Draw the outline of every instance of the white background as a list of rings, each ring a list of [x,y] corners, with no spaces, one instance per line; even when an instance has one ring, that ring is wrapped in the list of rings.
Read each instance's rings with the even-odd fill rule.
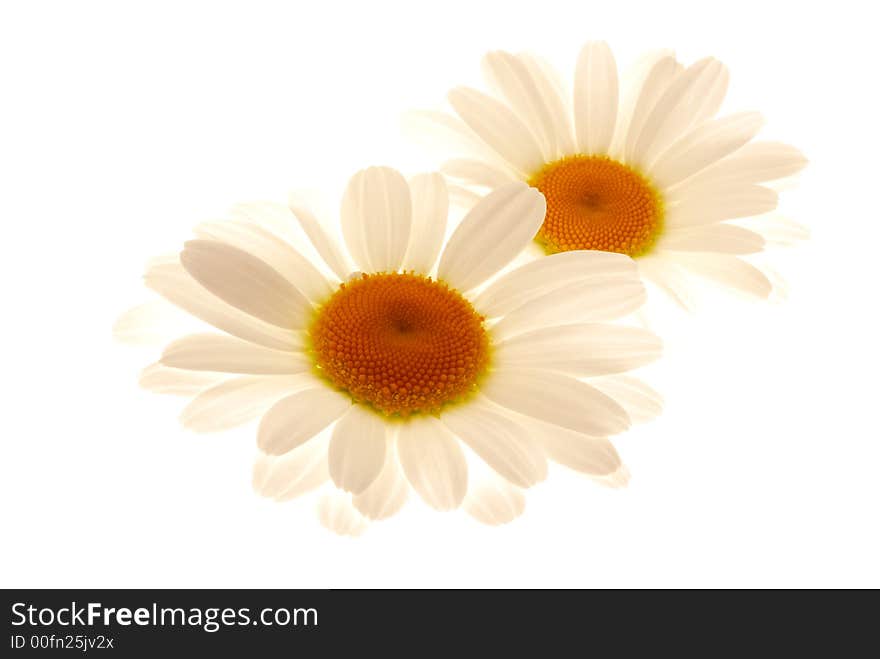
[[[878,382],[877,261],[880,248],[878,196],[877,20],[866,3],[700,2],[371,2],[4,2],[0,11],[0,198],[2,225],[3,420],[0,477],[3,534],[0,585],[25,587],[694,586],[880,586]],[[109,331],[117,314],[143,299],[140,277],[144,260],[185,240],[192,225],[241,200],[284,199],[290,187],[315,187],[337,196],[350,173],[368,164],[392,164],[411,174],[437,163],[400,136],[400,111],[437,105],[454,84],[478,82],[480,55],[489,48],[536,50],[570,75],[578,48],[588,38],[607,39],[623,66],[646,48],[671,47],[687,62],[711,53],[729,64],[734,78],[725,110],[760,109],[769,120],[763,136],[797,144],[812,161],[798,188],[785,192],[782,210],[813,229],[811,242],[772,258],[791,286],[784,304],[753,304],[727,297],[711,301],[695,316],[671,313],[659,324],[670,347],[666,359],[645,375],[668,399],[665,415],[616,442],[635,475],[629,490],[609,491],[560,468],[530,493],[526,515],[506,528],[485,528],[462,514],[433,514],[419,502],[355,540],[336,537],[318,525],[311,502],[278,505],[262,500],[250,491],[253,427],[216,437],[182,431],[175,418],[184,401],[156,396],[136,387],[138,370],[156,356],[114,344]]]

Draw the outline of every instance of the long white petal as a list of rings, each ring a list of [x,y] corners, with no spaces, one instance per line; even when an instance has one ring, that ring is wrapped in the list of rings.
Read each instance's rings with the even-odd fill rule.
[[[415,175],[409,182],[412,201],[412,228],[409,246],[403,261],[402,270],[414,270],[416,273],[430,274],[441,248],[445,234],[449,208],[449,194],[445,181],[439,173]]]
[[[329,530],[339,535],[356,537],[362,534],[368,528],[368,522],[354,507],[351,502],[351,496],[340,492],[325,493],[319,500],[317,507],[317,511],[320,523]]]
[[[204,288],[187,273],[175,255],[172,260],[153,263],[144,275],[146,285],[170,302],[185,311],[219,329],[242,339],[272,348],[284,350],[296,350],[300,344],[299,333],[289,329],[283,329],[265,322],[228,304]]]
[[[328,441],[325,439],[308,442],[281,456],[270,456],[261,452],[254,466],[253,488],[261,496],[281,501],[291,500],[315,489],[330,479],[327,461]]]
[[[634,423],[641,423],[649,421],[657,417],[662,412],[663,404],[663,397],[652,388],[637,378],[628,375],[618,374],[589,379],[591,384],[613,399],[624,408]]]
[[[503,159],[522,174],[527,176],[538,170],[544,161],[541,149],[526,125],[504,104],[485,94],[471,88],[459,87],[449,93],[448,100],[462,120],[491,148]]]
[[[680,74],[672,83],[664,96],[660,100],[645,125],[640,140],[645,139],[636,147],[635,162],[646,169],[653,165],[657,157],[662,153],[674,142],[696,126],[697,118],[703,114],[707,95],[710,94],[718,79],[726,75],[726,68],[719,62],[711,58],[707,58],[693,65]],[[677,89],[678,79],[687,80],[686,84]]]
[[[627,487],[631,479],[631,474],[628,468],[625,464],[621,464],[621,466],[613,473],[603,476],[593,476],[592,481],[600,485],[612,489],[619,489]]]
[[[644,329],[616,325],[595,323],[549,327],[522,334],[496,345],[494,351],[496,363],[508,366],[553,370],[579,376],[591,376],[618,373],[637,368],[655,360],[660,356],[662,344],[657,336]]]
[[[448,160],[440,167],[440,171],[446,176],[461,182],[466,185],[488,188],[490,190],[505,184],[511,180],[510,175],[503,171],[479,160],[464,158]]]
[[[315,248],[318,253],[330,269],[343,281],[347,278],[352,269],[349,265],[346,257],[334,239],[330,237],[310,208],[297,194],[291,193],[288,201],[290,210]]]
[[[733,254],[748,254],[762,251],[766,243],[764,238],[760,234],[741,227],[725,223],[716,223],[687,229],[668,231],[663,235],[658,243],[657,248],[663,250],[682,251],[713,252]]]
[[[184,331],[189,331],[201,323],[183,313],[164,299],[154,299],[132,308],[121,314],[114,324],[112,332],[115,340],[131,345],[155,345],[164,343]]]
[[[551,460],[576,471],[594,476],[604,476],[614,473],[621,465],[621,459],[614,446],[607,438],[590,436],[554,425],[533,420],[530,426],[531,434],[543,448]]]
[[[715,61],[712,68],[705,73],[705,84],[698,87],[693,91],[695,107],[690,118],[690,127],[696,126],[705,121],[712,119],[717,113],[721,107],[729,87],[730,77],[729,71],[723,63]]]
[[[181,414],[180,419],[184,427],[197,432],[217,432],[242,425],[255,419],[280,398],[306,386],[308,381],[298,376],[249,376],[237,377],[224,381],[199,393],[186,407]]]
[[[350,399],[326,386],[317,386],[300,391],[279,401],[266,413],[261,421],[257,436],[259,448],[270,455],[280,455],[304,443],[342,416],[352,404]]]
[[[432,507],[441,511],[451,510],[458,507],[464,497],[467,487],[467,465],[463,452],[456,439],[438,420],[432,417],[412,418],[400,426],[397,447],[401,466],[409,482],[423,500]]]
[[[578,250],[558,253],[529,262],[503,275],[486,287],[477,297],[474,303],[479,312],[491,318],[506,314],[529,301],[572,283],[597,278],[622,277],[637,278],[636,263],[626,255],[607,252]]]
[[[331,294],[333,289],[322,273],[306,258],[291,245],[271,232],[256,224],[244,222],[216,221],[203,223],[197,226],[194,231],[198,238],[226,243],[256,256],[283,276],[313,302],[320,302]]]
[[[775,142],[752,142],[688,180],[676,186],[673,190],[677,196],[686,196],[690,190],[722,183],[756,184],[794,176],[808,164],[807,158],[797,149],[787,144]]]
[[[546,203],[541,193],[522,182],[511,182],[497,189],[485,197],[466,215],[450,238],[441,256],[438,268],[438,277],[448,282],[463,292],[477,286],[513,260],[532,240],[543,222],[546,209]]]
[[[691,311],[695,309],[696,305],[687,283],[687,276],[684,271],[674,260],[674,256],[655,249],[651,254],[645,255],[638,260],[638,266],[642,277],[660,289],[684,310]]]
[[[767,298],[772,291],[773,287],[768,277],[757,268],[737,257],[720,254],[687,254],[681,253],[676,257],[676,261],[693,272],[723,285],[760,298]]]
[[[686,228],[709,224],[726,220],[760,215],[774,210],[778,203],[778,193],[765,187],[751,184],[723,186],[694,190],[692,194],[667,209],[666,218],[669,228]]]
[[[167,366],[182,369],[250,374],[293,374],[307,371],[311,365],[309,360],[302,354],[276,350],[264,347],[229,336],[214,334],[194,334],[175,341],[168,345],[163,352],[160,362]]]
[[[503,409],[494,407],[489,402],[473,401],[466,405],[449,410],[441,415],[440,421],[466,444],[495,471],[510,482],[521,487],[530,487],[546,478],[547,466],[545,456],[523,427],[510,419]]]
[[[696,83],[705,69],[713,62],[709,59],[703,59],[676,76],[659,97],[652,109],[645,119],[640,132],[634,141],[630,155],[631,162],[642,167],[651,163],[655,154],[672,139],[678,136],[673,133],[682,123],[677,113],[680,113],[691,89]]]
[[[287,329],[304,327],[311,305],[302,293],[279,273],[257,257],[228,244],[205,240],[193,240],[187,242],[180,256],[181,263],[188,273],[206,289],[229,304],[268,323]]]
[[[570,108],[567,100],[569,95],[566,91],[558,73],[551,66],[541,59],[528,53],[521,53],[516,56],[527,68],[550,113],[557,149],[554,158],[575,153],[577,148],[573,133]]]
[[[141,373],[139,381],[140,386],[154,393],[190,396],[197,394],[201,391],[222,382],[226,376],[220,373],[192,371],[167,367],[159,363],[155,363],[145,368]]]
[[[574,115],[578,144],[581,152],[585,154],[606,154],[613,138],[617,116],[619,98],[617,66],[613,55],[606,42],[589,42],[582,49],[577,61],[575,76],[574,99]]]
[[[467,210],[472,209],[482,198],[481,194],[477,191],[462,185],[458,185],[450,182],[447,186],[451,204],[459,208]]]
[[[353,498],[353,504],[365,517],[371,520],[385,519],[397,513],[407,501],[409,490],[409,485],[401,469],[397,455],[396,446],[396,438],[392,437],[387,445],[384,464],[377,478],[370,484],[368,488]]]
[[[376,414],[359,405],[352,405],[335,426],[329,448],[328,458],[330,474],[335,484],[341,489],[357,494],[361,493],[377,478],[384,464],[387,439],[386,423]]]
[[[450,153],[460,153],[486,162],[513,175],[514,171],[494,150],[483,142],[461,119],[447,112],[431,110],[406,111],[401,118],[401,125],[403,133],[415,141],[436,152],[443,157],[448,157]]]
[[[470,485],[462,506],[463,510],[479,522],[492,526],[496,526],[508,523],[512,521],[524,512],[526,503],[522,490],[504,479],[497,477],[486,478],[475,484]]]
[[[523,62],[512,54],[501,51],[488,52],[483,61],[484,73],[491,86],[497,90],[532,133],[541,148],[544,158],[548,160],[554,159],[557,151],[557,144],[553,116],[532,74]]]
[[[722,63],[712,58],[707,58],[705,67],[698,62],[696,68],[700,68],[700,72],[676,105],[674,112],[658,134],[653,145],[653,154],[650,158],[646,155],[650,162],[678,138],[705,121],[713,117],[723,99],[729,79],[729,73]]]
[[[630,420],[625,410],[612,399],[594,387],[571,377],[561,374],[530,369],[499,368],[490,375],[482,389],[483,393],[494,402],[519,413],[553,424],[592,436],[604,436],[624,432],[630,425]]]
[[[776,215],[772,215],[755,218],[748,218],[738,221],[741,226],[758,233],[768,245],[779,246],[791,246],[810,238],[810,231],[808,227],[789,218]]]
[[[522,305],[502,318],[492,328],[492,334],[499,340],[508,338],[536,328],[585,322],[599,322],[617,319],[637,310],[645,302],[645,291],[642,282],[630,276],[589,279],[573,283],[531,300]]]
[[[661,55],[651,63],[636,98],[623,141],[623,157],[626,162],[632,162],[636,153],[636,145],[648,118],[659,100],[675,77],[678,71],[678,65],[673,55]]]
[[[365,272],[394,272],[400,267],[410,239],[412,223],[412,204],[409,186],[401,174],[395,170],[387,167],[370,167],[356,173],[351,179],[344,193],[341,210],[342,229],[348,249],[359,268]]]
[[[684,180],[732,153],[751,140],[763,124],[763,119],[759,113],[745,112],[705,122],[681,138],[665,151],[651,167],[651,177],[661,189],[666,189]]]

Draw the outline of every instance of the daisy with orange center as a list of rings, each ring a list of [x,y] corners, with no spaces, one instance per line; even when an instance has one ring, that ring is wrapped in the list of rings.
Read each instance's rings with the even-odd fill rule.
[[[167,344],[158,363],[145,370],[141,383],[149,389],[194,396],[182,414],[183,425],[197,431],[218,431],[259,419],[254,486],[262,495],[281,501],[333,484],[338,490],[318,500],[319,519],[338,533],[357,535],[369,521],[389,517],[402,507],[411,488],[435,510],[463,509],[490,525],[507,522],[523,511],[525,489],[545,479],[548,458],[612,485],[626,482],[626,473],[608,437],[660,411],[658,395],[625,373],[658,357],[660,343],[649,331],[608,323],[640,307],[645,294],[632,261],[622,254],[570,250],[510,271],[507,267],[530,243],[544,221],[546,205],[540,192],[520,181],[502,185],[473,207],[444,244],[449,196],[442,175],[419,175],[408,181],[391,168],[371,168],[354,175],[342,200],[341,224],[346,250],[341,249],[307,207],[244,206],[233,220],[201,224],[179,254],[154,260],[146,274],[146,284],[166,301],[220,332],[196,332]],[[130,339],[142,337],[156,317],[154,306],[133,310],[117,323],[117,336]]]
[[[464,87],[451,90],[448,99],[458,118],[435,112],[411,113],[409,119],[416,120],[419,137],[439,136],[446,151],[451,143],[465,156],[447,162],[441,169],[453,183],[453,191],[468,205],[485,192],[512,180],[523,180],[546,196],[547,216],[534,241],[548,254],[581,249],[617,252],[638,260],[640,273],[685,304],[688,297],[685,273],[701,275],[723,285],[760,297],[767,297],[773,288],[766,274],[746,260],[772,243],[788,244],[806,236],[806,230],[791,221],[768,215],[777,208],[777,192],[767,184],[796,174],[807,162],[797,150],[781,143],[753,141],[764,121],[753,111],[717,117],[728,86],[728,70],[711,57],[684,68],[670,52],[651,53],[640,62],[620,93],[616,62],[606,43],[587,43],[578,57],[571,96],[547,64],[532,55],[491,52],[484,58],[484,73],[495,95]]]

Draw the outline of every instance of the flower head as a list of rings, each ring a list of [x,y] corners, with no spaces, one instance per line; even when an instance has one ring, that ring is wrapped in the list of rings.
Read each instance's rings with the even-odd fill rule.
[[[145,283],[168,302],[221,332],[191,334],[167,344],[158,363],[148,368],[141,381],[150,389],[195,394],[182,416],[183,425],[198,431],[222,430],[259,417],[254,485],[261,494],[284,501],[332,482],[340,491],[322,498],[317,509],[322,522],[340,533],[359,534],[368,520],[385,518],[401,508],[411,487],[430,506],[441,511],[462,507],[488,524],[507,522],[523,510],[523,490],[545,479],[548,458],[611,482],[626,478],[619,457],[607,438],[628,429],[632,420],[657,413],[658,396],[624,372],[655,359],[660,342],[646,330],[608,323],[639,308],[645,295],[631,259],[619,254],[571,250],[516,269],[504,270],[530,242],[545,219],[544,197],[522,181],[503,184],[474,207],[445,241],[448,195],[442,175],[430,174],[407,180],[393,169],[376,167],[357,172],[346,189],[340,209],[344,251],[309,209],[299,203],[267,213],[248,208],[235,220],[202,224],[179,254],[152,262]],[[145,313],[140,309],[120,320],[119,333],[131,335]],[[294,244],[298,228],[307,239],[299,242],[315,259],[307,258]]]
[[[753,141],[764,121],[753,111],[717,117],[730,80],[725,66],[710,57],[684,68],[670,52],[648,54],[621,90],[615,60],[607,44],[593,42],[583,48],[577,61],[572,95],[546,63],[530,55],[491,51],[484,59],[484,72],[495,96],[467,87],[454,88],[447,97],[458,118],[441,113],[416,113],[409,115],[442,132],[445,149],[453,143],[463,157],[448,161],[441,169],[454,183],[454,189],[469,205],[483,192],[511,180],[522,180],[544,193],[547,204],[546,218],[534,239],[546,255],[572,250],[600,250],[624,254],[638,260],[640,274],[682,301],[687,299],[685,272],[690,272],[759,297],[767,297],[773,288],[766,274],[742,257],[761,252],[770,241],[802,238],[807,234],[798,224],[765,215],[777,207],[777,193],[766,183],[796,174],[807,162],[797,150],[785,144]]]

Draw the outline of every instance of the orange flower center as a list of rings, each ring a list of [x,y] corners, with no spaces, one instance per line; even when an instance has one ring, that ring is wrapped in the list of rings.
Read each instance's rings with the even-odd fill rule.
[[[445,405],[459,401],[475,392],[478,379],[487,369],[489,361],[489,338],[483,326],[484,318],[456,291],[430,278],[412,274],[381,273],[361,276],[341,286],[318,311],[309,331],[314,360],[319,373],[358,402],[369,405],[385,415],[408,416],[419,413],[436,413]]]
[[[608,157],[576,155],[560,159],[545,166],[529,180],[529,184],[542,192],[546,198],[547,210],[544,223],[535,239],[549,254],[572,250],[596,250],[622,253],[634,257],[647,253],[654,244],[662,226],[663,213],[662,200],[653,186],[636,171]]]

